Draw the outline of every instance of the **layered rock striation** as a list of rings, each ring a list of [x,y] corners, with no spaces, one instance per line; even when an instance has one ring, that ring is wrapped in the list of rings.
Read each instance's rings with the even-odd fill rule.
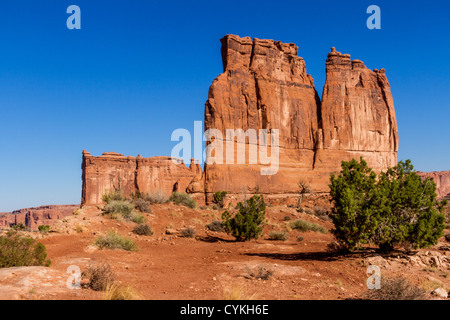
[[[40,225],[47,225],[51,226],[56,221],[65,217],[73,214],[74,210],[80,207],[79,205],[47,205],[49,206],[44,206],[17,210],[6,213],[0,213],[0,229],[11,227],[15,225],[22,224],[30,230],[37,231]]]

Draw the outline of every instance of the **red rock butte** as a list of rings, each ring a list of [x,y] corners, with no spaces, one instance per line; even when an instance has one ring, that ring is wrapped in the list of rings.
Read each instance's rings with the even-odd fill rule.
[[[298,54],[298,48],[295,44],[233,35],[228,35],[221,39],[222,47],[223,72],[212,82],[205,107],[205,129],[219,129],[225,138],[227,129],[254,129],[279,130],[279,169],[275,175],[261,175],[262,164],[205,164],[204,171],[193,160],[189,168],[182,164],[174,164],[170,157],[136,158],[108,152],[97,158],[83,151],[83,181],[82,204],[100,204],[103,193],[120,186],[125,193],[162,191],[168,193],[176,190],[191,193],[197,198],[210,202],[215,191],[223,191],[237,195],[252,192],[257,186],[260,192],[274,198],[295,195],[298,191],[298,182],[302,180],[309,183],[315,192],[327,193],[330,173],[340,171],[341,161],[363,158],[377,171],[396,165],[399,140],[394,106],[389,83],[384,69],[369,70],[361,60],[351,60],[350,55],[341,53],[332,48],[326,61],[326,78],[322,99],[318,96],[312,76],[307,73],[305,61]],[[248,150],[249,143],[246,139],[244,147]],[[236,146],[243,142],[233,141]]]

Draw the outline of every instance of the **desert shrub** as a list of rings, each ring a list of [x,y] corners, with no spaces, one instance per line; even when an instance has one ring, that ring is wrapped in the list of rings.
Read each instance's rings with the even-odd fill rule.
[[[102,200],[107,204],[111,202],[112,201],[125,201],[126,199],[126,198],[123,194],[121,189],[115,189],[117,190],[107,192],[102,196]]]
[[[47,253],[44,245],[27,236],[23,236],[16,232],[9,232],[4,236],[0,236],[0,268],[4,268],[24,266],[50,266],[51,261],[47,259]]]
[[[106,204],[103,210],[103,214],[108,215],[113,219],[119,219],[117,220],[123,219],[132,221],[139,224],[145,222],[145,217],[139,214],[135,210],[135,206],[131,203],[127,201],[117,200],[113,200]]]
[[[114,231],[108,231],[106,235],[97,238],[95,243],[99,249],[121,249],[129,251],[136,251],[137,247],[133,240],[124,237]]]
[[[304,237],[300,236],[297,236],[297,241],[300,242],[304,241]]]
[[[246,268],[248,275],[247,277],[250,278],[265,280],[267,280],[273,275],[273,271],[266,268],[262,266],[258,266],[257,268],[249,269],[251,268]]]
[[[224,201],[227,194],[227,192],[225,191],[218,191],[214,193],[213,198],[213,202],[217,204],[220,208],[223,208],[224,206]]]
[[[168,199],[166,195],[160,190],[159,190],[152,193],[143,195],[143,199],[149,202],[151,203],[149,204],[160,204],[167,203],[168,201]]]
[[[196,232],[193,228],[188,228],[181,230],[181,236],[187,238],[193,238],[195,236]]]
[[[326,234],[327,233],[327,229],[322,226],[318,224],[307,221],[300,219],[298,219],[289,224],[292,229],[300,230],[298,231],[304,232],[311,231],[318,232]]]
[[[86,287],[95,291],[105,291],[110,284],[114,283],[114,275],[112,272],[109,264],[99,264],[101,265],[88,266],[87,270],[83,272],[81,276],[84,283],[86,281],[85,287]]]
[[[39,232],[44,233],[48,233],[50,230],[50,226],[48,225],[40,225],[38,228]]]
[[[371,240],[383,251],[389,251],[393,250],[395,245],[411,244],[413,248],[425,248],[435,245],[442,236],[445,225],[445,216],[443,213],[444,206],[448,203],[445,201],[437,201],[436,188],[435,182],[430,178],[423,179],[415,172],[410,160],[404,162],[400,162],[394,168],[390,168],[385,172],[381,172],[378,178],[377,189],[378,193],[377,202],[377,209],[375,212],[379,218],[378,224],[374,234]]]
[[[251,295],[246,292],[245,292],[243,288],[237,285],[231,285],[233,286],[228,286],[224,288],[223,293],[223,300],[237,300],[241,301],[246,300],[255,300],[257,297],[255,293]]]
[[[187,207],[192,209],[196,208],[197,204],[191,197],[191,196],[185,193],[179,192],[173,192],[169,199],[170,202],[172,202],[177,205],[183,205]]]
[[[406,279],[402,278],[396,278],[394,279],[386,278],[381,280],[381,288],[377,289],[369,290],[364,296],[365,299],[372,300],[428,300],[427,295],[425,291],[409,283]]]
[[[142,198],[136,198],[138,199],[134,199],[130,202],[134,205],[135,209],[141,212],[146,213],[152,213],[151,204],[151,202]]]
[[[290,221],[293,219],[289,216],[284,216],[283,219],[283,221]]]
[[[329,211],[324,208],[319,206],[315,206],[313,209],[313,215],[321,219],[322,220],[327,221],[331,221],[331,219],[329,216]]]
[[[18,223],[18,224],[13,225],[11,228],[15,231],[25,231],[29,229],[22,223]]]
[[[303,199],[306,195],[312,192],[312,190],[308,182],[304,181],[305,180],[300,180],[298,183],[299,190],[298,193],[299,193],[299,197],[298,201],[297,208],[299,212],[302,212],[302,207],[301,207]]]
[[[132,216],[131,221],[132,221],[138,224],[143,224],[146,220],[144,216],[140,214],[136,213]]]
[[[125,200],[112,200],[106,204],[103,210],[104,215],[105,214],[109,214],[111,218],[115,219],[124,218],[128,220],[131,219],[134,214],[134,205],[129,202]]]
[[[220,221],[214,220],[216,221],[213,221],[209,224],[207,226],[208,229],[212,231],[219,232],[225,232],[225,229],[223,223]]]
[[[275,241],[287,241],[288,239],[288,232],[275,231],[271,231],[270,233],[269,231],[269,239]]]
[[[265,217],[265,208],[266,208],[263,196],[258,194],[256,194],[249,199],[248,199],[243,203],[239,202],[236,207],[237,211],[233,217],[227,209],[222,215],[223,224],[226,232],[236,238],[237,241],[245,241],[253,239],[258,239],[262,231]]]
[[[443,234],[444,222],[444,216],[442,212],[445,202],[436,202],[436,184],[430,179],[421,179],[413,169],[410,161],[399,162],[397,166],[381,173],[377,176],[373,170],[367,166],[366,162],[361,158],[359,162],[354,159],[348,162],[342,161],[342,170],[338,176],[332,174],[330,180],[330,195],[334,203],[330,217],[334,225],[332,232],[338,241],[342,242],[351,251],[363,244],[375,243],[383,251],[392,251],[395,245],[411,244],[415,248],[422,248],[434,245]]]
[[[106,300],[143,300],[142,296],[137,290],[130,286],[126,286],[121,284],[113,283],[108,285],[104,294],[103,299]]]
[[[153,235],[153,231],[151,227],[149,225],[145,224],[139,224],[138,226],[134,227],[133,232],[138,235],[149,236]]]

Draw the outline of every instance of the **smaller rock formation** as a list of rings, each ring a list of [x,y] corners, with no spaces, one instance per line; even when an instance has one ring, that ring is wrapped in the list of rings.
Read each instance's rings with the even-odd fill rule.
[[[79,205],[49,205],[45,206],[16,210],[9,213],[0,213],[0,228],[8,228],[15,225],[22,224],[32,231],[37,231],[40,225],[47,225],[51,226],[58,220],[73,214],[74,210],[80,207]]]
[[[203,190],[202,167],[192,159],[189,168],[180,160],[175,162],[171,157],[166,157],[162,156],[158,157],[144,158],[139,155],[137,157],[129,156],[113,152],[107,152],[98,157],[92,156],[88,151],[83,151],[82,172],[82,178],[83,182],[82,191],[82,205],[97,205],[102,203],[102,197],[106,192],[120,189],[127,196],[137,192],[146,193],[152,193],[161,191],[168,196],[174,191],[186,192],[187,190],[194,194],[199,192],[199,198],[203,197]]]
[[[442,199],[447,197],[450,198],[450,171],[434,172],[430,172],[428,173],[419,171],[418,173],[421,177],[425,178],[428,177],[433,179],[433,180],[436,184],[436,192],[438,196],[438,198]]]

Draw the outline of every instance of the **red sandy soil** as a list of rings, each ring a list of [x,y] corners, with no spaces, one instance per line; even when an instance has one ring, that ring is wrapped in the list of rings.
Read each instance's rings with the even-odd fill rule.
[[[137,224],[131,222],[112,220],[106,216],[102,216],[99,208],[87,208],[79,210],[78,214],[67,218],[54,226],[56,231],[45,236],[40,241],[45,245],[52,264],[50,268],[67,277],[66,270],[71,265],[78,265],[83,272],[90,265],[105,263],[110,265],[117,281],[134,288],[146,299],[158,300],[185,299],[224,299],[226,291],[242,292],[245,298],[255,299],[308,300],[359,298],[366,291],[367,267],[362,262],[371,252],[341,257],[327,252],[327,244],[334,240],[332,235],[313,232],[302,233],[296,230],[290,230],[288,241],[272,241],[267,238],[270,230],[284,230],[289,223],[283,220],[288,216],[293,220],[300,218],[323,225],[328,229],[332,228],[331,223],[285,206],[268,207],[266,212],[267,224],[260,239],[247,242],[235,242],[234,238],[223,233],[210,231],[204,226],[214,220],[220,220],[221,211],[210,209],[192,209],[172,204],[158,204],[152,206],[152,213],[145,217],[155,233],[151,236],[138,236],[131,232]],[[383,270],[384,276],[405,276],[412,282],[423,287],[435,278],[450,286],[448,272],[437,270],[433,271],[406,266]],[[38,287],[20,296],[21,299],[103,299],[103,293],[87,289],[71,290],[67,289],[52,293],[44,288]],[[135,241],[140,250],[131,252],[120,250],[97,249],[93,244],[98,236],[113,229]],[[180,230],[192,226],[196,231],[196,238],[184,238],[179,235],[166,235],[167,228]],[[274,273],[266,280],[257,280],[249,274],[261,267]],[[303,241],[298,241],[297,237],[304,237]]]

